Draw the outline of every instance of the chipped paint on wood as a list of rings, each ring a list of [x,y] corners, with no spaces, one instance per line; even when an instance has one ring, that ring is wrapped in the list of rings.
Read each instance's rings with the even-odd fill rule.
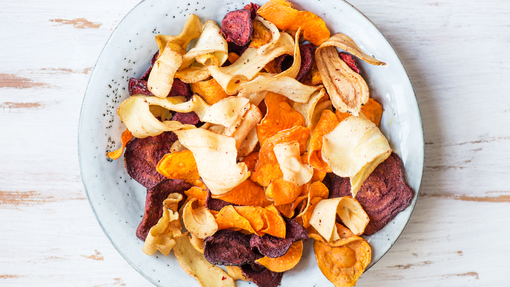
[[[448,274],[444,276],[445,278],[456,277],[472,277],[477,280],[479,279],[479,274],[476,272],[465,272],[467,273],[455,274]]]
[[[91,22],[84,18],[76,18],[71,20],[61,19],[51,19],[48,21],[59,23],[65,25],[72,25],[76,28],[81,28],[79,29],[88,28],[98,28],[103,24],[99,23]]]
[[[12,74],[0,74],[0,88],[14,88],[18,89],[37,88],[49,87],[49,85],[45,83],[35,82],[33,80],[26,78],[20,77],[16,75]]]
[[[43,104],[37,102],[27,103],[23,103],[7,102],[3,102],[5,103],[0,103],[0,108],[19,109],[36,109],[44,107]]]
[[[86,257],[85,258],[94,260],[103,261],[104,259],[104,258],[101,253],[97,250],[95,250],[95,254],[87,256],[83,255],[82,256],[82,257]]]
[[[420,192],[420,197],[437,198],[456,200],[466,201],[479,202],[502,203],[510,203],[510,195],[503,195],[490,197],[488,196],[484,197],[478,196],[458,195],[436,194],[431,194]]]
[[[0,279],[11,279],[18,278],[21,276],[9,274],[2,274],[4,275],[0,275]]]
[[[18,191],[0,191],[0,207],[13,206],[15,207],[20,206],[30,206],[42,204],[50,202],[54,202],[68,200],[85,200],[86,198],[79,196],[80,197],[72,196],[68,196],[56,197],[52,195],[47,194],[43,194],[37,191],[26,191],[22,192]]]

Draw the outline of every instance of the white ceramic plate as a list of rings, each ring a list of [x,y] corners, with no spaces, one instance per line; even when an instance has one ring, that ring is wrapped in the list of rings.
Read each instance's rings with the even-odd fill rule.
[[[115,113],[119,104],[128,97],[127,82],[129,77],[140,77],[149,67],[151,57],[158,49],[153,37],[158,33],[173,35],[179,34],[189,14],[194,13],[203,20],[212,19],[219,23],[228,11],[240,9],[250,2],[231,0],[196,0],[192,2],[149,0],[140,3],[122,20],[106,44],[91,75],[82,106],[79,127],[79,153],[82,179],[91,205],[105,233],[122,256],[139,272],[154,284],[164,286],[185,286],[199,286],[195,279],[187,275],[181,268],[172,254],[167,257],[161,255],[147,256],[142,251],[143,243],[134,234],[143,214],[146,190],[126,174],[123,158],[113,162],[106,160],[105,151],[119,147],[121,133],[125,128]],[[385,109],[381,123],[381,129],[388,139],[393,149],[403,160],[407,181],[416,193],[411,206],[402,212],[382,230],[367,238],[373,250],[372,266],[386,253],[395,242],[407,223],[415,206],[422,177],[424,157],[424,138],[419,109],[410,80],[400,60],[390,44],[376,27],[361,13],[347,2],[331,0],[293,0],[298,9],[311,11],[323,18],[332,33],[341,32],[350,36],[369,54],[387,63],[386,67],[372,66],[361,61],[363,76],[371,89],[371,96],[380,102]],[[309,240],[306,245],[303,257],[297,267],[283,275],[282,286],[331,286],[329,282],[322,274],[317,266]],[[248,286],[247,282],[242,282],[237,286]]]

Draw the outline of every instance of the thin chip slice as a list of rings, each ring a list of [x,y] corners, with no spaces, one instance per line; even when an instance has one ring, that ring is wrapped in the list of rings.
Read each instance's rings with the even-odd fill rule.
[[[218,230],[218,226],[213,215],[209,211],[205,206],[200,206],[197,199],[192,199],[184,206],[183,213],[183,222],[186,228],[193,236],[193,237],[197,237],[202,239],[212,235]]]
[[[122,134],[121,136],[121,140],[122,144],[121,147],[114,151],[108,152],[107,153],[107,158],[114,160],[119,159],[122,154],[127,144],[133,137],[131,133],[127,128]]]
[[[229,230],[219,230],[215,235],[205,238],[204,256],[209,262],[216,265],[239,266],[253,262],[263,256],[253,251],[250,246],[250,236],[237,231]]]
[[[159,49],[159,54],[162,54],[164,49],[168,42],[174,43],[181,47],[181,50],[185,52],[190,41],[197,38],[201,35],[202,31],[202,26],[199,18],[195,14],[190,14],[180,34],[176,36],[172,36],[160,34],[156,35],[156,41],[158,45]]]
[[[233,205],[229,205],[222,208],[216,216],[215,214],[216,221],[218,225],[218,229],[221,230],[227,229],[234,230],[244,230],[250,233],[257,234],[257,231],[253,228],[248,220],[239,214],[236,210]]]
[[[155,169],[161,174],[168,178],[173,179],[177,179],[182,180],[192,185],[205,189],[204,184],[200,181],[200,177],[195,160],[193,153],[189,150],[185,150],[185,151],[169,153],[167,154],[161,159]]]
[[[303,250],[303,241],[297,241],[292,244],[286,254],[280,257],[275,258],[265,257],[256,260],[255,262],[261,265],[274,272],[282,272],[287,271],[295,267],[299,262],[302,256]]]
[[[309,127],[313,130],[317,124],[321,115],[322,111],[326,109],[332,110],[331,101],[330,101],[325,89],[321,89],[313,93],[307,103],[301,103],[295,102],[291,105],[295,110],[302,114],[305,119],[305,126]]]
[[[213,105],[222,99],[227,98],[228,96],[223,89],[218,83],[215,79],[209,79],[211,80],[197,82],[191,84],[191,88],[193,92],[201,96],[208,105]]]
[[[288,182],[300,186],[310,181],[313,175],[313,169],[310,165],[302,163],[300,155],[300,150],[299,143],[296,141],[293,142],[276,144],[273,149],[283,174],[283,179]]]
[[[340,247],[332,247],[327,244],[317,240],[314,243],[314,251],[318,266],[321,271],[329,281],[330,281],[337,287],[343,287],[354,286],[357,280],[365,270],[371,260],[371,249],[369,244],[363,239],[360,239]]]
[[[228,41],[233,43],[239,46],[243,46],[247,44],[250,40],[251,35],[253,30],[253,27],[251,15],[251,11],[246,9],[238,9],[240,10],[231,11],[227,13],[224,17],[222,21],[222,26],[221,31],[225,36]]]
[[[195,249],[191,243],[188,235],[184,234],[174,239],[177,243],[174,249],[175,256],[177,259],[181,267],[190,275],[196,278],[202,287],[235,287],[235,282],[227,273],[220,268],[208,262],[204,255]]]
[[[267,107],[267,112],[261,123],[257,125],[257,136],[262,146],[266,140],[280,131],[291,128],[295,126],[305,126],[305,120],[302,115],[291,107],[287,98],[282,95],[270,92],[265,96],[265,103]]]
[[[344,50],[354,55],[368,63],[374,65],[385,65],[385,63],[374,58],[374,57],[370,56],[362,51],[350,37],[342,33],[336,33],[330,37],[327,41],[321,44],[319,48],[328,47],[336,47]]]
[[[165,47],[155,63],[150,73],[147,83],[148,90],[153,94],[159,98],[163,98],[167,97],[171,90],[175,73],[179,67],[183,62],[183,57],[181,53],[175,49],[171,43],[167,43],[166,47]]]
[[[270,42],[272,38],[272,34],[270,30],[264,26],[261,21],[257,20],[253,20],[253,32],[251,35],[251,42],[249,46],[255,48],[259,48],[266,44]]]
[[[199,201],[199,205],[204,206],[207,196],[207,191],[204,189],[197,187],[191,187],[191,188],[185,191],[184,193],[187,195],[188,199],[189,200],[193,199],[197,199]]]
[[[255,248],[263,255],[270,258],[276,258],[285,255],[292,244],[297,241],[304,240],[308,240],[308,235],[306,230],[299,224],[293,220],[289,219],[285,219],[286,225],[286,234],[285,238],[281,238],[266,234],[267,235],[261,236],[253,235],[250,240],[250,247]]]
[[[243,116],[250,107],[250,104],[248,99],[241,97],[230,96],[232,97],[225,98],[219,101],[210,107],[203,118],[202,121],[211,123],[221,125],[228,128],[239,125],[242,120]]]
[[[220,29],[215,21],[209,20],[202,25],[202,32],[195,46],[186,53],[183,57],[183,61],[179,69],[181,70],[190,66],[195,60],[204,66],[214,65],[216,66],[220,66],[228,59],[228,48],[227,41],[221,36]]]
[[[323,160],[322,156],[323,136],[329,133],[334,130],[339,123],[337,116],[330,110],[325,110],[321,112],[321,116],[315,128],[312,132],[310,143],[308,151],[308,160],[309,164],[315,168],[325,172],[331,172],[331,169],[327,163]]]
[[[280,283],[282,279],[283,273],[273,272],[266,268],[258,264],[248,264],[241,266],[241,268],[244,276],[254,282],[257,286],[270,287],[277,287]]]
[[[266,192],[267,197],[274,201],[275,206],[279,206],[293,203],[298,197],[301,193],[303,189],[303,185],[299,186],[291,182],[287,181],[282,178],[278,178],[270,183],[265,192]]]
[[[272,203],[267,199],[263,188],[249,179],[247,179],[237,187],[225,194],[214,197],[233,204],[242,205],[246,205],[264,207]]]
[[[369,222],[369,218],[358,201],[350,197],[341,197],[343,198],[323,199],[317,204],[310,219],[310,224],[329,242],[339,239],[336,228],[336,216],[338,215],[342,221],[355,235],[359,235],[363,234],[365,228]]]
[[[226,270],[230,277],[231,277],[235,280],[249,281],[243,274],[241,268],[238,266],[225,266]]]

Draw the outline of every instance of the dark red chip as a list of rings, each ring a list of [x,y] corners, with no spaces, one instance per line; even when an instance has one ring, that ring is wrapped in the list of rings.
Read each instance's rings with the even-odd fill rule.
[[[230,203],[227,202],[220,199],[218,199],[212,198],[211,193],[208,189],[208,193],[205,202],[205,207],[210,210],[219,211],[224,207],[230,205],[234,206],[238,206],[238,205]]]
[[[151,188],[166,178],[164,176],[157,172],[156,167],[159,161],[165,154],[170,152],[170,148],[173,143],[171,132],[165,132],[157,136],[144,138],[134,138],[127,143],[124,156],[127,173],[135,180],[147,188]]]
[[[200,121],[199,117],[198,116],[195,112],[183,113],[178,113],[178,112],[173,115],[172,120],[181,122],[183,124],[195,125],[199,123]]]
[[[395,218],[397,214],[409,206],[413,198],[414,193],[412,189],[404,180],[402,163],[398,155],[392,152],[392,155],[377,167],[365,181],[358,192],[356,198],[360,203],[368,215],[370,220],[363,234],[370,235],[378,231]],[[351,187],[349,178],[344,178],[333,175],[331,180],[330,191],[330,198],[349,196],[351,195],[350,191]]]
[[[292,66],[294,59],[295,58],[291,55],[285,54],[276,58],[275,61],[279,73],[280,73],[288,69]]]
[[[253,19],[257,16],[257,12],[258,10],[261,6],[255,3],[250,3],[245,6],[244,9],[249,10],[251,13],[251,18]]]
[[[209,262],[216,265],[235,266],[240,266],[245,264],[252,263],[256,260],[263,257],[263,256],[253,251],[250,246],[250,236],[244,234],[240,232],[231,230],[219,230],[214,235],[204,239],[204,256]]]
[[[185,99],[189,101],[192,98],[193,94],[189,85],[183,82],[179,79],[175,78],[172,85],[172,88],[168,96],[171,97],[181,96],[187,98]]]
[[[316,47],[313,44],[310,43],[306,44],[300,44],[301,64],[300,69],[298,75],[296,76],[296,80],[298,81],[302,81],[308,75],[311,70],[315,52]]]
[[[131,96],[133,95],[140,94],[149,96],[153,96],[153,94],[148,90],[147,85],[147,81],[143,80],[139,80],[133,77],[132,76],[129,80],[128,85],[128,91]]]
[[[153,66],[155,62],[159,56],[159,49],[153,56],[151,60],[151,66],[149,68],[140,79],[141,80],[148,81],[149,76]]]
[[[356,60],[355,60],[353,55],[344,52],[340,52],[339,55],[342,60],[354,71],[359,74],[361,74],[361,70]]]
[[[228,42],[232,42],[238,46],[243,46],[249,43],[253,29],[253,25],[251,15],[251,11],[246,9],[242,9],[238,10],[232,11],[226,14],[222,21],[221,31],[225,37]]]
[[[241,266],[242,274],[253,282],[259,287],[277,287],[280,283],[283,276],[283,272],[281,273],[273,272],[268,269],[264,267],[260,268],[260,265],[254,264],[249,264]]]
[[[180,180],[167,179],[162,181],[154,187],[147,190],[147,193],[145,205],[145,211],[142,219],[136,231],[136,236],[144,242],[151,227],[152,227],[158,222],[162,215],[163,211],[163,201],[172,193],[179,193],[183,195],[183,199],[179,204],[179,209],[185,201],[187,196],[183,192],[191,187],[190,184]]]
[[[231,53],[231,52],[235,53],[240,56],[243,54],[248,47],[249,45],[247,44],[243,46],[239,46],[231,42],[227,42],[228,44],[228,52]]]
[[[296,222],[290,219],[284,218],[286,225],[286,235],[285,239],[266,234],[262,236],[253,235],[250,241],[250,246],[257,249],[261,254],[271,258],[276,258],[285,255],[290,247],[295,241],[308,239],[308,235],[306,229],[302,226]]]

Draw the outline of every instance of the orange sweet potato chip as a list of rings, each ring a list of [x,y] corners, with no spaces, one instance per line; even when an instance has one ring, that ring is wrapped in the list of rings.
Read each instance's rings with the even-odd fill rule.
[[[133,136],[131,132],[127,129],[122,133],[121,138],[122,146],[118,149],[114,151],[108,152],[107,155],[108,158],[114,160],[118,159],[122,154],[126,146],[126,145]]]
[[[323,136],[327,134],[333,130],[339,123],[337,116],[330,110],[324,110],[321,115],[320,119],[312,133],[310,141],[310,146],[308,152],[308,161],[311,166],[322,171],[327,172],[331,172],[331,169],[328,165],[322,158],[322,153],[321,151],[323,143]]]
[[[254,182],[248,179],[242,183],[232,190],[225,194],[218,196],[212,196],[215,198],[234,204],[246,206],[250,205],[255,206],[264,207],[272,203],[266,198],[266,194],[261,186]]]
[[[382,115],[383,109],[381,105],[375,100],[373,98],[369,98],[368,102],[364,104],[361,108],[361,111],[365,117],[371,121],[377,126],[379,126]],[[350,113],[343,113],[338,110],[335,112],[340,122],[341,121],[350,116]]]
[[[243,162],[247,165],[248,169],[250,172],[254,172],[256,165],[259,159],[259,152],[253,152],[251,153],[242,159],[244,160],[240,161]]]
[[[308,228],[310,225],[310,219],[317,204],[319,202],[323,199],[327,199],[329,196],[329,191],[327,187],[320,181],[316,181],[311,184],[308,189],[307,197],[307,201],[305,206],[302,211],[298,214],[296,219],[303,227]]]
[[[266,190],[267,197],[273,200],[275,205],[278,206],[293,203],[298,197],[302,192],[305,185],[297,186],[296,184],[283,180],[283,178],[278,178],[270,183]]]
[[[212,105],[216,103],[222,99],[229,97],[228,96],[221,86],[217,82],[214,78],[209,80],[193,83],[191,85],[192,92],[202,97],[207,104]]]
[[[262,265],[268,269],[274,272],[282,272],[287,271],[295,267],[299,262],[302,256],[303,250],[303,241],[301,240],[293,243],[290,247],[286,254],[280,257],[275,258],[271,258],[266,256],[255,261],[256,262]]]
[[[320,170],[316,168],[313,168],[313,173],[311,181],[312,183],[317,181],[321,181],[322,182],[327,174],[325,171]],[[308,151],[301,156],[302,158],[302,162],[306,164],[309,164],[308,159],[309,158],[308,153],[309,155]]]
[[[156,168],[159,173],[171,179],[177,179],[182,180],[191,184],[198,187],[205,189],[204,184],[199,180],[200,176],[198,171],[196,162],[192,152],[189,150],[179,152],[166,154],[159,162]]]
[[[371,261],[371,249],[369,244],[363,239],[360,239],[339,247],[332,247],[327,244],[317,240],[314,241],[314,252],[319,268],[326,278],[336,286],[354,286],[357,280]]]
[[[228,53],[228,61],[233,64],[240,56],[237,54],[233,52],[229,52],[231,53]]]
[[[325,22],[319,17],[313,13],[308,11],[299,11],[293,8],[289,2],[285,0],[272,0],[263,6],[256,12],[261,16],[272,23],[281,30],[296,31],[301,27],[303,31],[303,37],[317,47],[330,37],[330,32],[326,26]]]
[[[299,207],[303,205],[302,203],[305,202],[305,204],[308,197],[306,196],[300,196],[302,195],[298,196],[294,202],[288,204],[276,206],[277,209],[280,213],[288,218],[292,218],[295,214],[295,210]]]
[[[317,241],[320,241],[327,244],[332,247],[340,247],[357,240],[363,239],[362,237],[355,235],[346,227],[339,223],[336,223],[337,232],[339,239],[332,242],[327,242],[327,240],[323,237],[320,234],[312,225],[307,228],[307,232],[310,237]]]
[[[253,24],[253,31],[251,35],[251,42],[249,46],[249,47],[258,48],[270,42],[272,38],[272,34],[270,30],[263,25],[260,21],[256,20],[254,20],[252,24]]]
[[[263,144],[270,137],[274,135],[278,132],[298,125],[303,126],[305,125],[305,120],[302,115],[290,106],[289,99],[282,95],[270,92],[268,92],[265,98],[265,103],[267,107],[267,112],[261,123],[257,125],[257,135],[260,143]]]
[[[207,195],[207,191],[204,189],[197,187],[192,187],[184,192],[187,196],[187,201],[186,203],[194,198],[198,200],[200,206],[204,206]]]
[[[218,230],[227,229],[238,230],[242,230],[262,236],[265,234],[269,234],[278,237],[285,238],[286,232],[286,225],[284,220],[276,208],[272,205],[266,206],[265,208],[253,206],[238,206],[234,207],[230,205],[221,209],[219,213],[215,215],[218,226]]]
[[[215,215],[216,221],[218,225],[218,230],[228,229],[235,230],[244,230],[250,233],[253,233],[261,236],[261,233],[257,232],[251,225],[247,219],[240,215],[232,205],[229,205],[221,209],[219,213]]]
[[[305,150],[308,137],[310,133],[310,129],[302,126],[296,126],[279,132],[267,139],[265,143],[261,147],[259,154],[259,160],[251,177],[252,180],[263,186],[267,186],[274,180],[275,180],[284,176],[280,168],[275,154],[273,150],[275,145],[288,142],[297,141],[300,145],[300,151],[302,154]]]

